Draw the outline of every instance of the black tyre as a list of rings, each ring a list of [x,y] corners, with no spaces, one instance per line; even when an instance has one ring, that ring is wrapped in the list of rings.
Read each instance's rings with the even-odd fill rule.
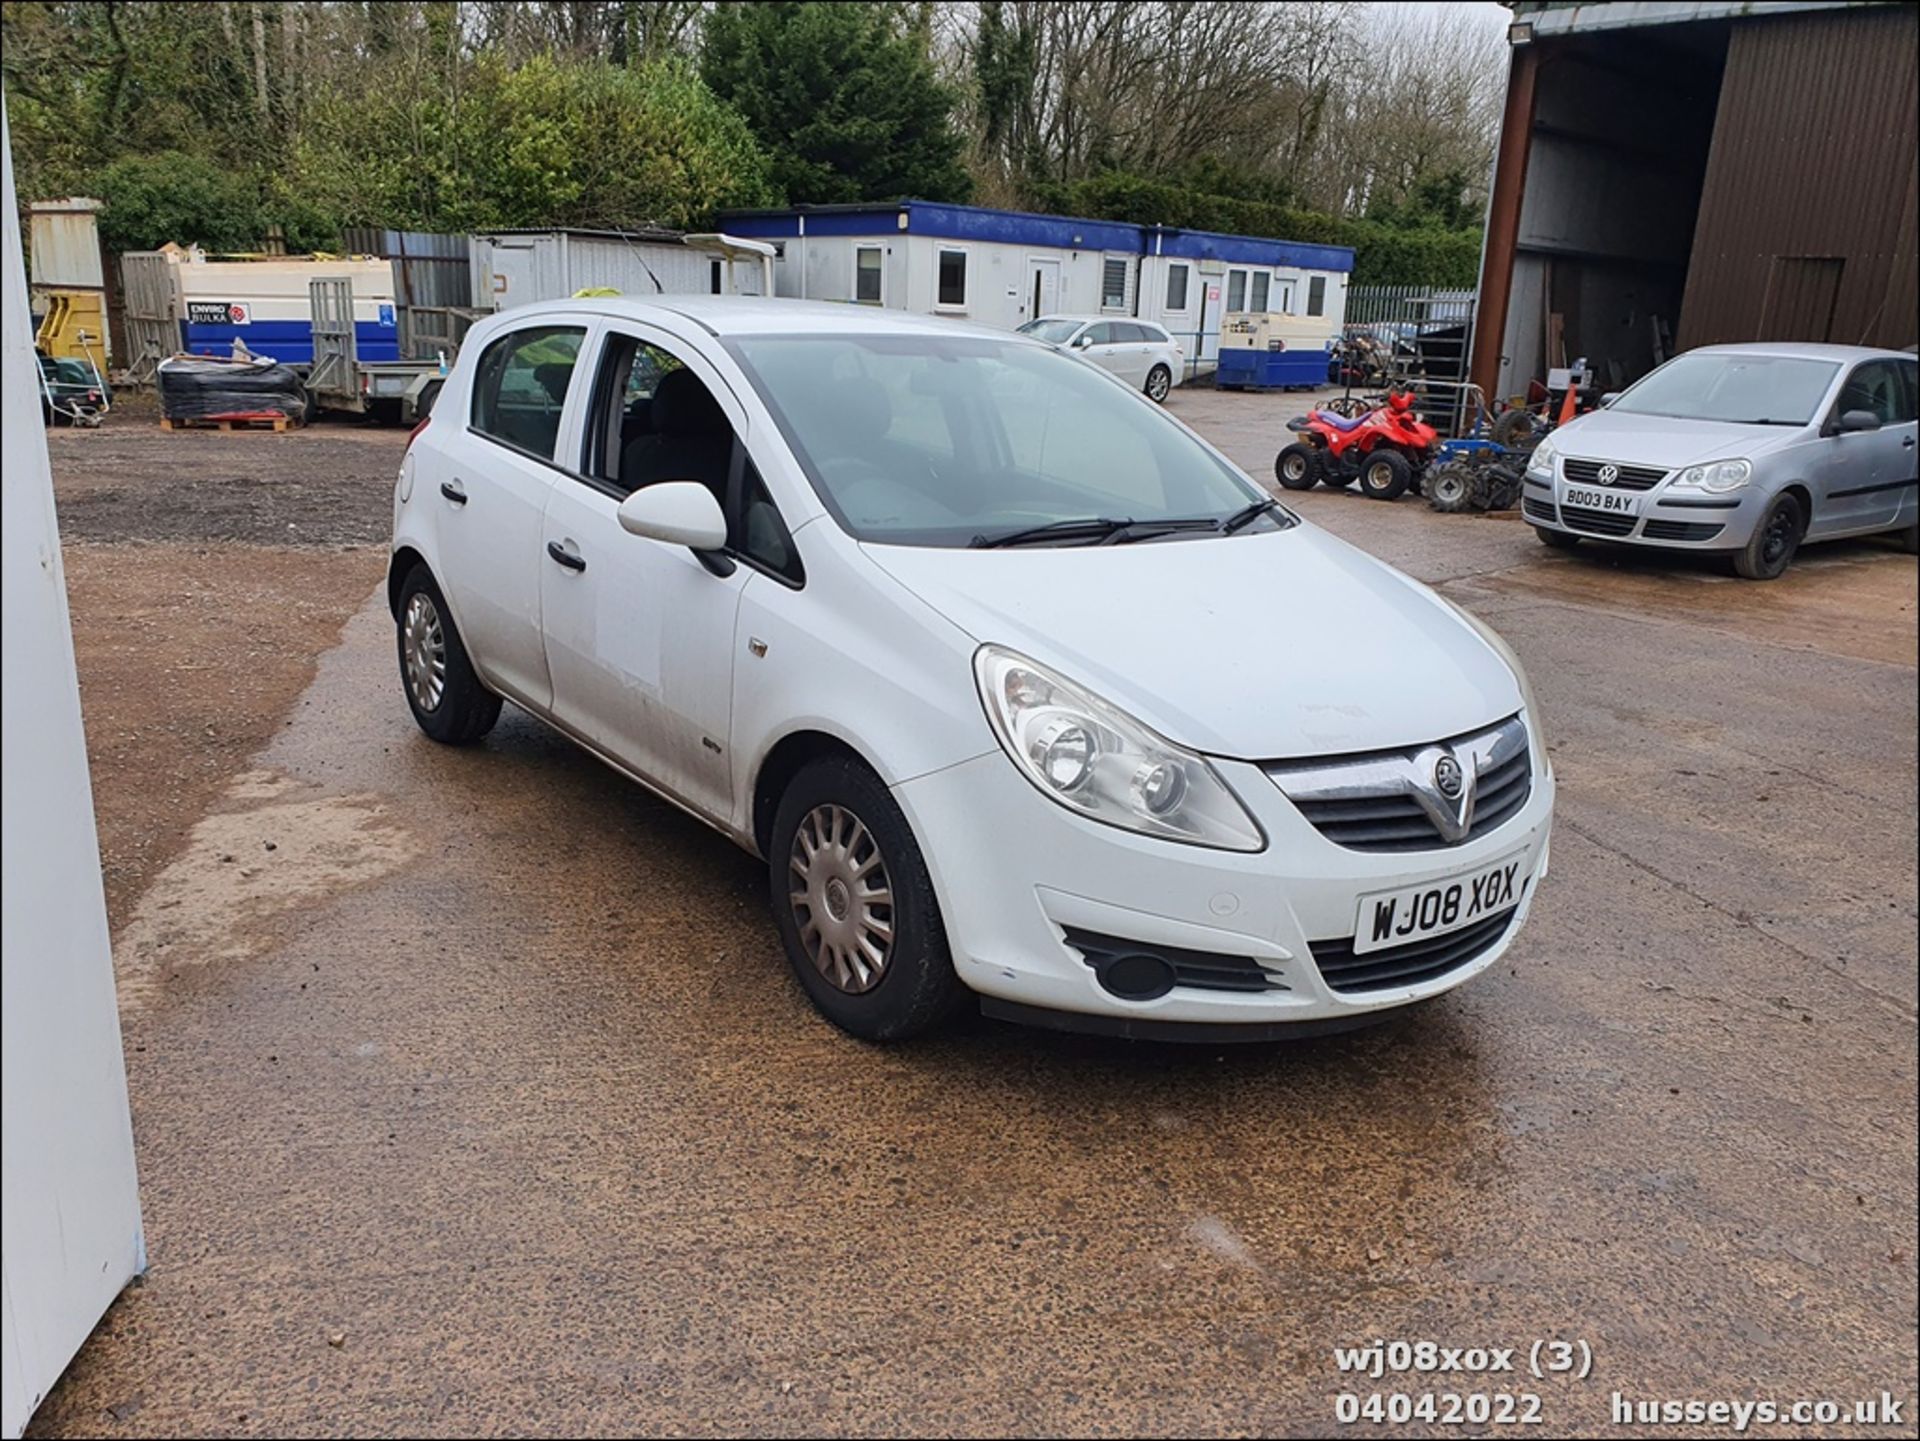
[[[1430,505],[1434,510],[1446,513],[1458,513],[1476,509],[1475,499],[1478,492],[1474,468],[1457,461],[1435,467],[1427,476],[1424,489]]]
[[[1362,458],[1358,475],[1361,491],[1371,499],[1387,501],[1397,499],[1408,489],[1413,477],[1412,467],[1404,455],[1393,449],[1382,449],[1371,452]]]
[[[449,745],[468,745],[487,735],[499,718],[503,701],[480,682],[442,595],[425,564],[416,564],[402,584],[396,625],[397,647],[403,690],[418,726],[431,739]]]
[[[1163,404],[1166,400],[1172,384],[1171,370],[1166,366],[1156,364],[1147,374],[1144,393],[1156,403]]]
[[[1581,543],[1581,537],[1567,532],[1539,527],[1534,527],[1536,535],[1542,543],[1553,549],[1564,551],[1571,551]]]
[[[926,1032],[950,1015],[968,994],[955,973],[930,876],[907,821],[883,783],[859,760],[835,755],[808,764],[789,785],[776,811],[769,848],[770,897],[776,925],[797,978],[821,1013],[843,1031],[870,1042],[903,1040]]]
[[[1278,453],[1275,463],[1275,476],[1280,485],[1289,490],[1300,491],[1311,489],[1321,474],[1321,460],[1316,447],[1297,442],[1288,445]]]
[[[1734,554],[1733,563],[1737,574],[1749,580],[1771,580],[1782,574],[1790,565],[1806,531],[1808,519],[1804,505],[1796,495],[1788,493],[1777,496],[1755,529],[1746,546]]]
[[[1542,418],[1529,411],[1514,409],[1505,412],[1494,421],[1490,431],[1490,438],[1495,444],[1508,449],[1531,449],[1545,434],[1549,427]]]

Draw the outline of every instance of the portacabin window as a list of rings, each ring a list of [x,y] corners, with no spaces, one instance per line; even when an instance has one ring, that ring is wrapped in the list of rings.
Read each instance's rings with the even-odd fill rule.
[[[1168,266],[1166,299],[1164,309],[1169,312],[1184,312],[1188,305],[1189,265],[1177,263]]]
[[[1108,257],[1104,261],[1102,271],[1102,297],[1101,304],[1103,309],[1124,310],[1126,306],[1127,290],[1127,261],[1123,258]]]
[[[1243,312],[1246,307],[1247,272],[1241,268],[1228,271],[1228,283],[1226,309],[1229,312]]]
[[[967,303],[968,253],[965,249],[941,247],[938,251],[936,306],[943,309],[964,309]]]
[[[883,302],[883,247],[875,245],[861,245],[855,249],[855,275],[854,298],[857,303],[877,305]]]
[[[1271,279],[1270,273],[1263,271],[1256,271],[1251,274],[1251,292],[1249,310],[1255,312],[1267,312]]]
[[[1314,276],[1309,279],[1308,292],[1307,313],[1311,316],[1320,316],[1325,314],[1326,276]]]

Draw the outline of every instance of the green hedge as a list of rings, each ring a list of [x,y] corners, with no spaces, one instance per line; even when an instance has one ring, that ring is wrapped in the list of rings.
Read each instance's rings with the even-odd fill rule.
[[[1082,216],[1351,247],[1355,253],[1353,285],[1421,285],[1439,288],[1473,288],[1477,283],[1481,235],[1479,230],[1401,229],[1363,220],[1348,220],[1312,211],[1207,193],[1123,173],[1107,173],[1069,184],[1043,184],[1034,188],[1033,203],[1053,212]]]

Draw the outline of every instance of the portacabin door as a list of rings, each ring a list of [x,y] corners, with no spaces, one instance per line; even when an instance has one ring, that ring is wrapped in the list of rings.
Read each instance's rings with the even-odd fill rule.
[[[543,539],[541,595],[555,718],[581,738],[700,813],[724,823],[732,813],[729,738],[734,626],[747,571],[730,563],[705,561],[686,548],[628,534],[616,518],[621,500],[639,485],[693,480],[713,486],[722,503],[739,465],[744,412],[715,370],[683,343],[638,326],[606,331],[596,354],[577,463],[556,485],[548,502]]]

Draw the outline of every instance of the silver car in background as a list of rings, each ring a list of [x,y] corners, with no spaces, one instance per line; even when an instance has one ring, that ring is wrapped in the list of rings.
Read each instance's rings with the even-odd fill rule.
[[[1148,321],[1099,316],[1048,315],[1020,325],[1018,332],[1070,351],[1112,373],[1158,403],[1164,403],[1171,388],[1182,382],[1187,361],[1183,349],[1164,327]]]
[[[1910,553],[1920,544],[1920,473],[1915,463],[1920,414],[1920,364],[1911,353],[1823,344],[1746,344],[1703,347],[1676,357],[1543,440],[1530,457],[1522,500],[1523,516],[1550,546],[1568,550],[1589,538],[1631,545],[1728,553],[1740,576],[1770,580],[1785,571],[1801,543],[1898,531]]]

